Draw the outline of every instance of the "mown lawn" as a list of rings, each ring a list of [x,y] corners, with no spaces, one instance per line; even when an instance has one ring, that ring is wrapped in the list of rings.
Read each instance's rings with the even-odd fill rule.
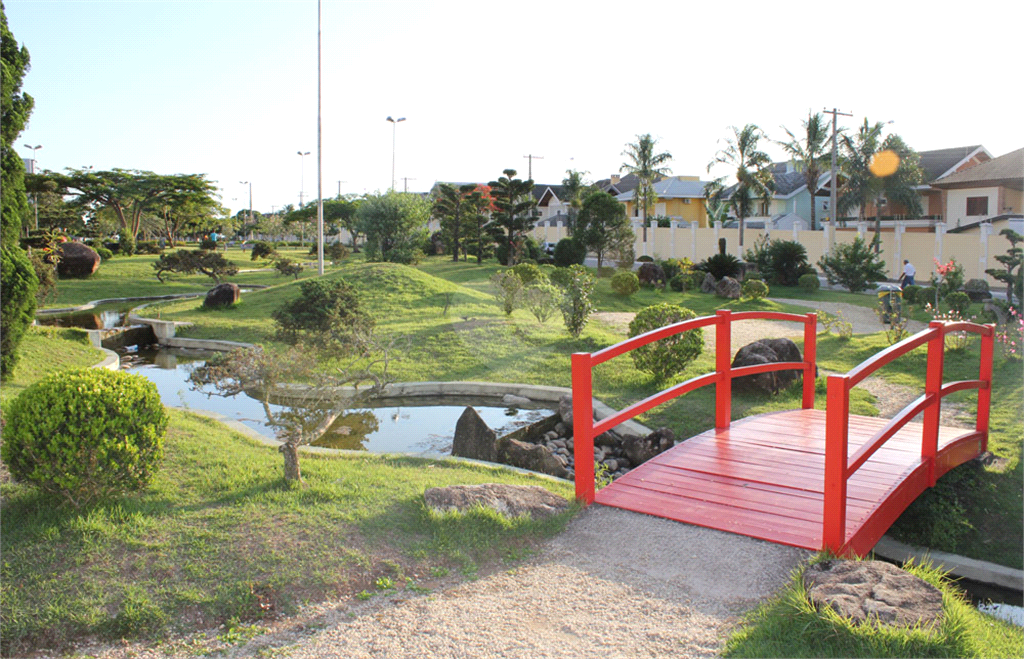
[[[88,367],[103,359],[104,353],[92,346],[84,330],[51,327],[31,326],[28,330],[18,350],[19,360],[12,374],[4,378],[0,390],[0,404],[16,397],[20,392],[52,370],[62,370]],[[44,365],[41,369],[38,365]]]

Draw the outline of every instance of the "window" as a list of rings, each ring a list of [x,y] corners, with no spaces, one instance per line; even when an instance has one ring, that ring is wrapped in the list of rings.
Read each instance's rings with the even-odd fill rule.
[[[968,197],[966,201],[966,215],[971,216],[981,216],[988,215],[988,196],[983,197]]]

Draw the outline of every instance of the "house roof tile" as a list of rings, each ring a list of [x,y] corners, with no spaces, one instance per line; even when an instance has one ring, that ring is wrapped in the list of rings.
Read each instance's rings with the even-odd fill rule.
[[[1019,190],[1024,190],[1024,148],[1022,148],[959,172],[954,173],[931,183],[932,187],[941,188],[965,188],[1000,185]]]

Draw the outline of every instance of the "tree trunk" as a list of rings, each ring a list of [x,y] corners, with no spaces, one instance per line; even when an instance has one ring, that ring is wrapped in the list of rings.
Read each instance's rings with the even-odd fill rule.
[[[299,484],[303,484],[300,468],[297,444],[292,441],[287,441],[280,446],[279,450],[282,454],[284,458],[284,474],[286,482]]]

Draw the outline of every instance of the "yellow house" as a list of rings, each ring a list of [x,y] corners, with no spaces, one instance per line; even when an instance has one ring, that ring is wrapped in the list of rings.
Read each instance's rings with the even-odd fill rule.
[[[708,227],[704,190],[707,182],[702,181],[696,176],[676,176],[663,178],[654,184],[655,202],[648,210],[648,220],[658,217],[667,217],[673,221],[696,222],[699,227]],[[626,205],[628,217],[638,219],[642,217],[641,210],[635,201],[635,189],[616,196],[618,200]]]

